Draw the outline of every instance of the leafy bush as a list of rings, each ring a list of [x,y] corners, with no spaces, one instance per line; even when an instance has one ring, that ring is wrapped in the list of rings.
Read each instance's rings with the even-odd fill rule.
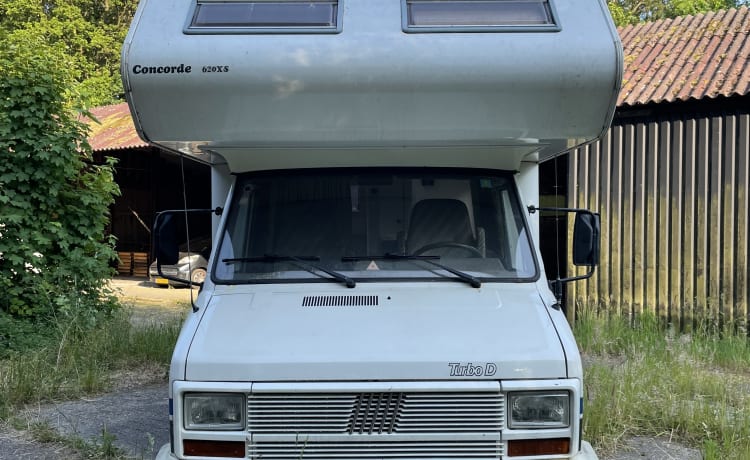
[[[113,179],[113,163],[109,159],[105,165],[93,164],[91,148],[86,141],[87,126],[79,120],[81,112],[72,109],[75,95],[70,92],[72,77],[65,53],[40,41],[10,37],[0,39],[0,292],[0,310],[16,317],[36,318],[85,313],[93,321],[97,312],[113,308],[116,303],[104,286],[112,273],[110,263],[116,256],[112,240],[105,233],[109,217],[109,207],[119,190]]]
[[[12,316],[0,310],[0,362],[12,354],[16,352],[50,346],[54,343],[55,337],[55,329],[54,325],[47,321],[34,321],[27,318],[20,319]]]

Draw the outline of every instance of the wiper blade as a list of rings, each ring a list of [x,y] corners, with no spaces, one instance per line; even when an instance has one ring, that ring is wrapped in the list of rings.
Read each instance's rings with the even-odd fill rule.
[[[323,277],[315,270],[325,273],[337,281],[345,284],[347,288],[353,288],[357,285],[353,279],[345,275],[310,262],[311,261],[318,261],[321,259],[316,256],[298,256],[270,254],[266,254],[262,256],[222,259],[222,262],[229,264],[243,262],[264,262],[289,261],[311,273]]]
[[[477,278],[467,273],[458,270],[434,261],[440,259],[440,257],[436,256],[401,254],[387,253],[382,255],[371,256],[367,255],[363,256],[350,256],[342,257],[342,261],[379,260],[402,260],[423,261],[441,269],[445,270],[457,276],[460,280],[465,282],[475,288],[481,288],[481,281]]]
[[[220,260],[223,262],[228,264],[246,262],[265,262],[288,261],[319,261],[321,257],[313,256],[293,256],[283,255],[265,254],[264,256],[259,256],[236,258],[227,258]]]

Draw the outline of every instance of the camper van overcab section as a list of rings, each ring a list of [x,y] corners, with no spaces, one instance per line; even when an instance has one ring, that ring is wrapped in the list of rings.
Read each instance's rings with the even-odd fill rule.
[[[141,0],[122,52],[123,83],[140,137],[170,152],[211,165],[213,235],[207,275],[176,344],[170,368],[170,442],[159,450],[158,460],[234,458],[269,459],[597,459],[592,447],[582,439],[584,404],[582,363],[569,324],[550,288],[539,253],[539,162],[600,137],[611,121],[621,76],[621,49],[604,2],[575,0]],[[579,210],[574,261],[590,267],[597,262],[598,219]],[[156,218],[156,250],[164,264],[176,262],[178,245],[171,222],[188,219],[169,211]]]

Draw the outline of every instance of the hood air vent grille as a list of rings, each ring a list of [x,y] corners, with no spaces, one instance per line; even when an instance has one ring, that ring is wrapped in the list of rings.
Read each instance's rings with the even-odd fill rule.
[[[302,307],[343,307],[366,306],[379,306],[379,297],[376,295],[346,295],[344,296],[305,296],[302,301]]]

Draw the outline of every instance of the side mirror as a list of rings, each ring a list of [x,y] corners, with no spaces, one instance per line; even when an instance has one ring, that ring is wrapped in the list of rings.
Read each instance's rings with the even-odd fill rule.
[[[540,211],[549,211],[575,213],[572,254],[573,264],[577,266],[586,266],[590,268],[586,274],[564,278],[560,278],[558,272],[558,278],[549,282],[550,286],[559,302],[562,298],[564,283],[585,279],[592,277],[600,258],[600,215],[581,208],[554,208],[529,206],[529,213]]]
[[[598,265],[600,257],[600,215],[587,211],[577,211],[575,217],[573,236],[573,264],[579,266],[585,266],[592,267]]]
[[[158,213],[155,218],[152,231],[153,239],[153,251],[156,258],[156,266],[159,277],[172,281],[190,285],[202,286],[203,282],[194,282],[187,278],[181,278],[164,274],[161,266],[178,264],[180,257],[180,243],[187,241],[188,235],[187,226],[197,226],[200,231],[202,226],[197,222],[189,223],[193,216],[207,215],[212,213],[218,215],[222,215],[222,208],[202,209],[166,210]],[[192,254],[197,254],[201,251],[206,252],[207,248],[199,246],[195,252],[187,246]],[[205,229],[210,229],[210,223],[207,219]]]
[[[153,244],[154,252],[158,264],[173,265],[177,263],[179,259],[179,249],[177,239],[177,231],[174,219],[176,214],[171,211],[164,211],[156,215],[153,228]]]

